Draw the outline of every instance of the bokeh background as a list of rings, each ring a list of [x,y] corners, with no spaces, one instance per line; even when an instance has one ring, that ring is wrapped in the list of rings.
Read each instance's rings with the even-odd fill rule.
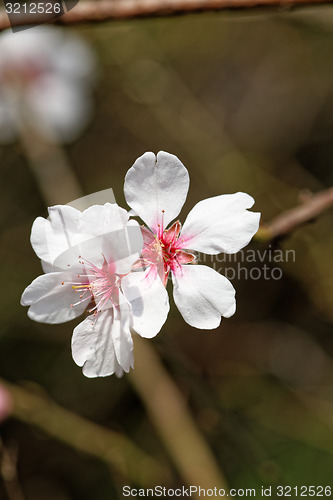
[[[209,196],[244,191],[253,196],[264,223],[333,183],[333,8],[321,8],[294,12],[218,13],[93,25],[72,29],[90,45],[95,57],[94,111],[89,124],[76,141],[59,146],[84,195],[112,187],[118,204],[125,207],[123,184],[125,172],[144,151],[164,150],[177,155],[188,168],[191,179],[190,191],[180,218],[184,218],[195,203]],[[261,486],[332,485],[333,457],[333,265],[333,210],[329,210],[315,220],[278,242],[253,241],[248,247],[263,254],[266,249],[295,250],[295,258],[285,262],[241,263],[248,267],[280,267],[282,279],[245,279],[243,275],[232,280],[237,292],[237,313],[214,331],[199,331],[185,324],[173,303],[164,329],[150,342],[182,395],[198,429],[232,488],[256,488],[258,497]],[[0,376],[97,424],[102,428],[114,430],[130,439],[161,465],[169,488],[187,484],[128,375],[122,378],[86,379],[71,358],[70,339],[76,321],[62,325],[45,325],[32,322],[19,302],[22,291],[42,270],[29,242],[31,224],[38,215],[47,216],[47,202],[27,152],[27,145],[19,139],[0,147],[1,298],[0,357]],[[123,484],[139,487],[100,458],[74,448],[14,416],[2,421],[0,498],[6,500],[108,500],[121,497]],[[66,175],[57,171],[57,162],[53,162],[55,198],[63,203]],[[89,439],[79,427],[71,431],[78,433],[89,449]],[[54,150],[42,137],[37,138],[52,157]],[[218,268],[237,267],[237,263],[218,262]],[[66,419],[59,423],[60,433],[68,424]],[[163,483],[163,479],[151,480],[151,487]],[[44,422],[47,429],[49,416],[46,411]]]

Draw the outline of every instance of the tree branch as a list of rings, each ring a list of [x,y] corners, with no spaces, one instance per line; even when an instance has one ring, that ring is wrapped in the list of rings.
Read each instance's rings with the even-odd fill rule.
[[[179,389],[163,366],[157,354],[147,341],[137,335],[133,338],[136,358],[134,371],[129,374],[130,380],[144,404],[151,420],[182,477],[188,485],[195,485],[205,489],[215,486],[219,489],[224,489],[228,497],[228,486],[227,481],[212,452],[198,429]],[[194,494],[193,498],[199,498],[200,494]]]
[[[94,22],[102,22],[114,20],[121,20],[134,18],[157,17],[173,16],[182,14],[204,12],[226,10],[247,10],[259,8],[288,9],[309,6],[328,4],[333,3],[333,0],[138,0],[105,0],[91,1],[82,1],[72,9],[53,21],[58,24],[78,24]],[[45,22],[45,18],[41,15],[18,15],[14,26],[28,25]],[[10,27],[9,19],[5,11],[0,12],[0,31]]]
[[[58,405],[45,394],[39,394],[28,389],[0,379],[1,383],[11,395],[13,402],[13,417],[37,428],[52,437],[66,444],[74,449],[104,461],[112,469],[116,470],[129,480],[144,487],[150,487],[157,482],[168,482],[171,476],[167,468],[160,466],[156,460],[141,449],[124,435],[96,424]]]
[[[284,212],[278,216],[269,223],[261,226],[255,237],[255,240],[268,241],[285,236],[302,225],[313,220],[323,212],[333,206],[333,186],[310,197],[302,204]]]

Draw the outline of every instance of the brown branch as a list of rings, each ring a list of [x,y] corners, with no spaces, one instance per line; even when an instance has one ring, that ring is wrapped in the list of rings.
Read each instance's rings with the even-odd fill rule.
[[[144,404],[151,420],[182,477],[188,485],[199,486],[207,490],[215,486],[219,489],[224,489],[228,496],[228,485],[222,470],[218,466],[215,458],[205,440],[198,429],[180,391],[163,366],[157,354],[145,339],[135,336],[135,370],[129,374],[130,380]],[[193,498],[200,498],[199,494],[192,494]]]
[[[80,416],[71,411],[61,407],[45,394],[41,394],[1,379],[1,383],[11,395],[13,402],[13,417],[39,429],[48,435],[62,442],[76,450],[102,460],[112,469],[116,470],[125,478],[144,487],[148,487],[163,481],[167,483],[170,479],[171,475],[166,467],[162,468],[156,460],[138,447],[137,445],[124,435],[110,429],[107,429]]]
[[[261,226],[255,237],[256,240],[260,240],[269,241],[287,235],[302,225],[313,220],[326,210],[333,207],[333,187],[331,187],[310,197],[302,204],[284,212],[278,216],[269,223],[265,225]]]
[[[333,0],[138,0],[109,0],[89,1],[82,1],[71,10],[53,21],[59,24],[77,24],[136,18],[173,16],[182,14],[214,11],[227,10],[246,10],[260,8],[287,9],[333,3]],[[42,15],[26,15],[22,14],[17,16],[15,22],[15,26],[19,26],[45,22],[45,17]],[[6,12],[0,12],[0,31],[10,27],[9,19]]]

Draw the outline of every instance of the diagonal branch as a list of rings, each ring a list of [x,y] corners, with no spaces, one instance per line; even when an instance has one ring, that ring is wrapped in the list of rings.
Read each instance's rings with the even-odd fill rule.
[[[258,8],[287,9],[333,3],[333,0],[138,0],[105,0],[89,1],[82,1],[72,9],[53,21],[59,24],[77,24],[136,18],[161,17],[192,13],[227,10],[250,10]],[[43,23],[45,19],[42,14],[26,15],[16,15],[15,26],[29,25],[39,23]],[[9,19],[5,11],[0,12],[0,31],[10,27]]]
[[[162,468],[156,460],[141,449],[133,442],[124,435],[96,424],[58,405],[45,394],[39,394],[26,388],[1,379],[1,383],[9,392],[13,401],[13,417],[40,430],[80,452],[104,461],[112,469],[116,470],[125,478],[141,486],[148,487],[162,481],[166,482],[170,479],[171,475],[166,467]]]
[[[130,381],[140,396],[153,423],[181,476],[189,486],[199,486],[204,489],[208,489],[214,486],[219,490],[223,489],[228,497],[228,488],[227,481],[222,471],[218,466],[214,456],[204,438],[199,431],[179,389],[168,374],[155,351],[150,346],[146,339],[142,339],[137,335],[135,339],[136,364],[135,369],[130,375]],[[192,494],[193,498],[200,498],[200,493]]]
[[[333,186],[314,195],[309,198],[302,204],[284,212],[279,215],[269,223],[261,226],[255,237],[256,240],[263,241],[268,241],[285,236],[306,223],[311,221],[317,217],[322,213],[333,206]]]

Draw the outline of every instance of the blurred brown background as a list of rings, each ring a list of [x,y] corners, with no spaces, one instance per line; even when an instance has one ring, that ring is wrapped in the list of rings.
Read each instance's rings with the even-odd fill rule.
[[[96,25],[74,29],[94,48],[99,64],[93,120],[80,139],[64,148],[85,194],[112,187],[118,203],[124,207],[123,180],[127,170],[142,152],[164,150],[177,155],[190,171],[191,186],[181,221],[197,201],[215,195],[245,190],[254,197],[264,222],[300,202],[300,198],[330,186],[333,180],[333,8],[320,8],[295,13],[255,14],[205,14],[174,18]],[[215,331],[200,331],[187,326],[174,306],[160,334],[151,341],[183,395],[197,425],[205,437],[231,488],[257,488],[263,485],[331,485],[333,465],[333,265],[333,210],[275,244],[255,241],[248,247],[263,253],[265,249],[295,250],[295,262],[241,263],[248,267],[280,267],[282,279],[232,279],[237,292],[237,312]],[[28,240],[32,223],[37,216],[47,214],[45,201],[19,142],[0,147],[1,300],[0,359],[1,378],[41,391],[40,386],[59,404],[105,427],[125,434],[172,472],[171,487],[184,484],[128,378],[86,379],[71,358],[70,341],[75,322],[56,326],[33,323],[19,303],[22,291],[42,270]],[[80,452],[11,417],[1,427],[3,446],[16,450],[18,478],[26,500],[108,500],[121,497],[121,487],[129,482],[102,461]],[[1,485],[0,498],[7,499],[8,492]],[[237,266],[221,261],[218,268]]]

